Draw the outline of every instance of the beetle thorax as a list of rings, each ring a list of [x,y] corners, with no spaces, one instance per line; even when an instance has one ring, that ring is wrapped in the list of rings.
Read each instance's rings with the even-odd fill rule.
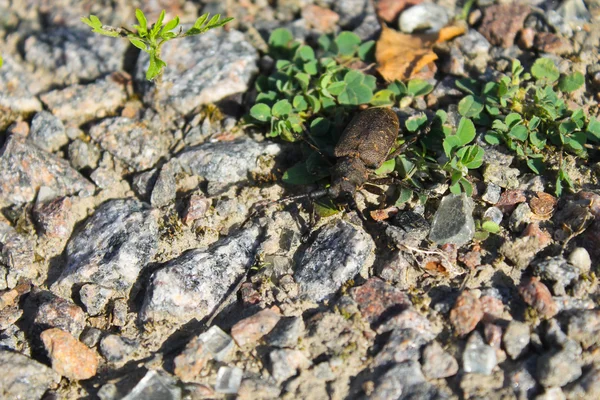
[[[329,191],[332,197],[341,200],[347,199],[350,197],[354,197],[356,190],[362,186],[368,179],[368,170],[364,163],[359,158],[353,157],[344,157],[339,159],[335,166],[332,169],[332,182]]]

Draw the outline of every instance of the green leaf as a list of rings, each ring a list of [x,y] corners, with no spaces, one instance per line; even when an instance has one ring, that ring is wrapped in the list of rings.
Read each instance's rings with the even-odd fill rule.
[[[310,127],[310,133],[313,135],[318,136],[322,136],[328,133],[330,128],[330,121],[327,119],[321,117],[317,117],[311,122]]]
[[[176,17],[167,23],[165,25],[162,29],[160,33],[160,36],[162,36],[168,32],[169,32],[174,29],[179,25],[179,17],[176,16]]]
[[[273,55],[282,55],[286,54],[286,51],[290,49],[294,41],[294,37],[290,31],[284,28],[276,28],[271,34],[268,41],[269,46]]]
[[[166,63],[155,55],[154,53],[150,53],[150,63],[148,69],[146,73],[146,79],[148,80],[152,80],[158,76],[159,75],[160,75],[163,69],[166,65]]]
[[[475,98],[473,95],[468,95],[461,100],[458,105],[458,110],[460,114],[464,117],[470,118],[479,116],[479,114],[483,111],[484,105],[479,98]]]
[[[539,175],[544,169],[544,165],[542,160],[538,158],[531,158],[527,160],[527,165],[535,174]]]
[[[327,87],[328,92],[332,95],[337,96],[341,94],[345,89],[347,85],[347,83],[343,81],[339,81],[341,82],[335,82],[331,84]]]
[[[559,175],[556,180],[555,185],[555,193],[557,197],[560,197],[563,189],[560,175]]]
[[[482,166],[484,154],[485,153],[484,149],[477,145],[473,145],[469,151],[468,158],[464,164],[468,169],[476,169]]]
[[[300,72],[299,72],[293,77],[299,82],[301,87],[303,91],[307,91],[309,86],[310,86],[310,76],[307,74]]]
[[[472,183],[465,179],[466,178],[461,178],[459,182],[463,189],[465,193],[468,197],[471,197],[474,189]]]
[[[538,58],[535,62],[531,69],[531,73],[536,79],[540,80],[544,79],[549,81],[550,83],[554,82],[559,78],[560,74],[558,69],[552,60],[547,58]]]
[[[326,52],[330,50],[331,44],[333,43],[331,37],[328,35],[323,34],[319,37],[317,41],[318,44],[321,49]]]
[[[516,124],[522,121],[521,115],[513,112],[514,113],[509,113],[506,117],[504,121],[504,124],[508,127],[506,128],[511,128]]]
[[[347,31],[343,31],[335,38],[335,42],[337,46],[338,50],[338,54],[342,56],[349,57],[353,55],[357,50],[361,42],[360,37],[352,32]]]
[[[165,10],[162,10],[162,11],[159,16],[157,21],[153,26],[151,29],[149,34],[150,38],[156,38],[156,37],[160,31],[163,25],[163,21],[166,14]]]
[[[483,230],[494,234],[500,232],[500,226],[496,223],[492,221],[488,220],[482,223],[481,227]]]
[[[145,43],[141,40],[136,38],[130,37],[129,40],[133,45],[143,51],[147,51],[147,48]]]
[[[0,66],[1,68],[3,64],[3,60],[0,54]]]
[[[310,61],[315,60],[315,55],[314,51],[311,47],[306,45],[301,45],[296,51],[295,59],[300,59],[304,61]]]
[[[321,101],[315,96],[311,95],[307,95],[307,98],[309,103],[315,114],[319,112],[321,108]]]
[[[453,135],[445,138],[442,143],[443,148],[446,155],[449,160],[452,156],[452,151],[456,148],[461,146],[462,145],[461,141],[459,137],[455,135]]]
[[[516,125],[510,130],[508,135],[513,138],[520,141],[524,141],[527,140],[528,136],[528,131],[526,126],[518,124],[520,125]]]
[[[528,123],[528,129],[531,130],[535,130],[539,125],[541,121],[541,120],[539,117],[535,116],[533,116]]]
[[[274,104],[271,111],[272,115],[278,118],[289,115],[292,111],[292,106],[289,101],[284,99],[279,101]]]
[[[469,94],[474,95],[480,92],[480,84],[478,80],[470,78],[464,78],[456,81],[455,84],[458,89]]]
[[[284,172],[282,179],[284,183],[295,185],[304,185],[313,183],[318,181],[326,176],[318,175],[311,174],[308,170],[307,166],[305,162],[301,162],[296,164]]]
[[[335,203],[330,199],[320,199],[314,202],[315,212],[322,218],[326,218],[336,214],[340,211]]]
[[[358,51],[358,55],[361,60],[366,62],[374,60],[375,46],[376,42],[372,40],[363,43],[359,46]]]
[[[136,29],[138,33],[141,37],[143,37],[147,36],[147,20],[144,14],[141,9],[136,9],[135,14],[138,21],[139,25],[135,26]]]
[[[269,120],[271,116],[271,110],[269,106],[265,104],[262,103],[258,103],[253,106],[250,110],[250,115],[257,120],[263,122],[265,122]]]
[[[82,16],[81,21],[91,27],[93,32],[106,36],[113,37],[119,37],[119,33],[115,31],[107,30],[103,28],[103,25],[99,19],[94,15],[90,15],[89,19]]]
[[[591,117],[588,123],[587,129],[587,133],[589,138],[595,141],[600,141],[600,122],[597,118],[593,117]]]
[[[338,97],[339,104],[352,105],[357,105],[367,103],[369,102],[373,95],[372,91],[367,85],[363,84],[364,76],[362,72],[354,70],[349,70],[344,77],[344,81],[347,85],[343,91]]]
[[[461,194],[462,190],[460,185],[459,182],[455,182],[457,183],[452,184],[449,189],[452,194],[456,194],[457,195]]]
[[[561,77],[559,81],[558,87],[562,92],[570,93],[578,89],[583,86],[585,82],[585,78],[583,74],[579,72],[575,72],[571,74]]]
[[[316,60],[312,60],[305,63],[304,62],[303,68],[304,72],[305,72],[310,75],[317,75],[318,71],[318,63]]]
[[[489,131],[484,135],[484,139],[488,144],[493,145],[497,145],[501,143],[501,136],[498,132],[494,131]]]
[[[462,117],[457,128],[456,132],[456,136],[459,138],[461,145],[465,145],[471,142],[475,138],[476,132],[475,127],[473,123],[470,119]]]
[[[430,93],[434,88],[434,86],[424,80],[420,79],[413,79],[408,82],[407,89],[408,93],[414,97],[424,96]]]
[[[407,188],[402,188],[401,187],[399,196],[395,203],[395,206],[400,206],[405,203],[411,199],[413,195],[413,191]]]
[[[404,95],[408,93],[408,89],[404,83],[398,80],[395,80],[395,81],[389,84],[387,88],[389,90],[393,92],[396,96],[400,96]]]
[[[293,99],[292,104],[295,110],[300,111],[305,111],[308,107],[308,103],[304,97],[305,96],[300,95],[296,95]]]
[[[260,103],[273,104],[277,98],[278,97],[276,92],[274,91],[268,91],[264,92],[258,93],[256,100],[257,103]]]
[[[392,105],[395,103],[394,100],[394,94],[391,90],[387,89],[384,89],[379,91],[374,94],[370,101],[370,104],[374,106],[381,106]]]
[[[419,113],[408,118],[405,123],[406,127],[409,132],[415,132],[420,128],[426,124],[427,120],[427,116],[423,113]]]
[[[375,174],[380,175],[386,175],[394,171],[396,164],[395,158],[394,158],[384,162],[379,168],[375,170]]]
[[[546,140],[542,134],[540,132],[536,131],[530,131],[529,136],[529,140],[533,146],[540,150],[544,148],[546,145]]]

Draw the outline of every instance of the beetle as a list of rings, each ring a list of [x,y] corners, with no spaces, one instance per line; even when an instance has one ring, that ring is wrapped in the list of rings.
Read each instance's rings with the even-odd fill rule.
[[[400,126],[398,117],[394,111],[388,108],[368,108],[355,116],[346,127],[334,149],[335,163],[331,170],[331,184],[328,188],[315,190],[309,193],[283,198],[275,202],[278,203],[298,200],[306,198],[313,200],[328,196],[338,203],[346,203],[350,208],[357,210],[355,194],[365,183],[386,184],[395,180],[390,178],[370,179],[373,173],[386,161],[395,157],[402,152],[418,138],[415,136],[394,151],[390,153],[396,141]],[[364,220],[364,216],[359,212],[359,216]]]

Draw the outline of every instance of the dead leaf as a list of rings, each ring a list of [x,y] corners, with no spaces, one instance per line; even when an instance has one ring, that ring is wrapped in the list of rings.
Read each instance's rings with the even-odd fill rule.
[[[398,208],[394,206],[384,209],[380,209],[371,211],[370,214],[373,220],[378,221],[382,221],[386,220],[395,215],[398,213]]]
[[[530,207],[536,218],[544,220],[550,218],[554,212],[557,203],[557,199],[551,195],[547,193],[543,192],[538,192],[536,197],[535,197],[530,200]]]
[[[375,56],[378,64],[377,69],[384,79],[389,82],[396,80],[406,80],[415,77],[428,65],[431,69],[436,68],[433,62],[438,58],[432,49],[434,45],[451,39],[457,36],[464,34],[466,30],[465,26],[454,25],[442,28],[439,32],[431,34],[405,34],[392,29],[383,24],[381,34],[377,43]]]

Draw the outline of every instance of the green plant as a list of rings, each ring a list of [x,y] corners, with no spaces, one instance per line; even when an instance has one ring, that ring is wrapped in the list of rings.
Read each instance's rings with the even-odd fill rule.
[[[555,192],[560,195],[565,184],[572,189],[573,184],[566,170],[563,158],[563,151],[571,153],[583,159],[587,157],[588,142],[600,142],[600,122],[594,117],[587,117],[583,109],[569,109],[565,100],[569,94],[582,87],[585,82],[584,76],[578,72],[567,75],[561,75],[551,59],[540,58],[533,64],[530,73],[526,73],[518,59],[513,61],[510,74],[501,78],[498,83],[488,83],[482,87],[474,80],[468,79],[459,81],[456,85],[468,95],[459,102],[459,113],[465,117],[471,117],[475,123],[488,128],[485,139],[490,145],[503,144],[516,153],[517,157],[532,171],[537,174],[549,169],[556,169]]]
[[[3,59],[1,55],[0,56],[0,67],[2,67],[3,63]]]
[[[209,14],[207,13],[198,18],[192,27],[184,33],[181,27],[178,32],[173,32],[179,25],[179,16],[164,24],[165,11],[163,10],[155,23],[149,26],[145,15],[140,9],[136,9],[136,17],[138,21],[138,25],[134,25],[134,30],[103,25],[99,19],[93,14],[88,18],[82,16],[81,21],[91,27],[93,32],[112,37],[121,37],[126,38],[136,47],[149,54],[150,62],[146,75],[146,79],[152,80],[160,76],[166,64],[160,57],[161,49],[163,44],[170,40],[182,38],[201,34],[207,32],[208,30],[221,27],[234,18],[227,18],[221,19],[220,13],[215,15],[209,19]]]

